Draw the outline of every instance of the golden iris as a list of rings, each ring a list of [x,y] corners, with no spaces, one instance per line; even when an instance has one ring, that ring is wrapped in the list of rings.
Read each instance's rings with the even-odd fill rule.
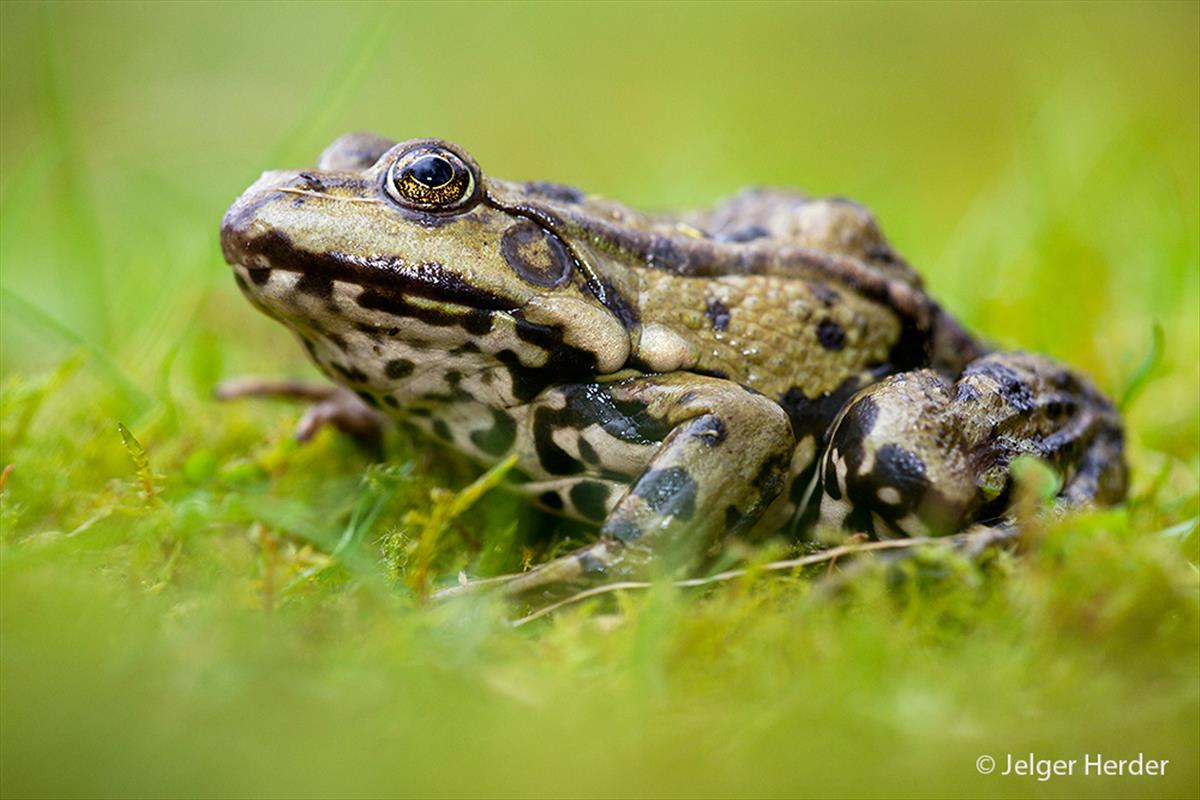
[[[387,184],[388,193],[403,205],[423,211],[453,211],[464,207],[475,199],[477,185],[473,171],[459,155],[444,147],[425,144],[401,152],[389,170]]]

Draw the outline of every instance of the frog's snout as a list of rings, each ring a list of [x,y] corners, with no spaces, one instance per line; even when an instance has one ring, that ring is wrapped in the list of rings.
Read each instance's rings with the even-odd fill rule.
[[[280,192],[296,183],[301,177],[300,173],[279,170],[265,172],[232,204],[223,217],[220,230],[220,239],[223,256],[229,265],[240,265],[249,269],[256,266],[249,250],[249,243],[269,230],[269,226],[262,220],[260,212],[264,205],[280,198]]]

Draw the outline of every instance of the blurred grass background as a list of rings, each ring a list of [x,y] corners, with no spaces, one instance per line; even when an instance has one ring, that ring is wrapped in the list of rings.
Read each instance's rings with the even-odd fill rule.
[[[0,3],[0,461],[15,465],[0,495],[0,792],[4,795],[499,794],[1196,796],[1200,689],[1195,534],[1200,463],[1200,25],[1196,3],[1078,4],[48,4]],[[496,176],[568,182],[649,209],[708,203],[749,183],[789,185],[863,201],[944,304],[993,341],[1047,352],[1082,368],[1127,405],[1135,499],[1125,507],[1038,526],[1038,547],[981,569],[939,556],[891,590],[869,569],[836,604],[801,580],[735,584],[701,599],[664,590],[622,600],[619,618],[588,608],[513,633],[490,603],[418,609],[409,590],[416,556],[406,512],[428,510],[430,486],[463,486],[474,472],[397,434],[389,440],[390,471],[333,435],[299,449],[288,440],[297,409],[269,404],[214,405],[208,394],[218,379],[242,373],[312,375],[295,342],[238,296],[215,242],[222,210],[265,168],[306,166],[336,135],[354,129],[456,140]],[[437,574],[516,569],[541,522],[502,494],[491,494],[437,548]],[[1029,752],[1068,758],[1095,751],[1173,759],[1166,778],[1037,781],[975,774],[976,755]],[[150,470],[140,476],[116,429],[122,421],[144,447]],[[357,549],[329,559],[344,533]]]

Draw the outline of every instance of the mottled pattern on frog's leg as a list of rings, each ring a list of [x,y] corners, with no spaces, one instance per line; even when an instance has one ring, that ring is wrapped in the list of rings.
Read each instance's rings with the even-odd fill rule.
[[[508,586],[509,593],[522,593],[564,581],[613,580],[641,576],[656,569],[671,571],[695,563],[722,535],[742,533],[754,525],[783,489],[795,444],[788,418],[779,405],[732,382],[685,373],[631,378],[604,386],[618,406],[639,411],[668,432],[641,471],[630,481],[601,526],[601,540],[596,544],[525,574]]]
[[[528,496],[537,505],[544,510],[596,525],[602,523],[619,499],[625,488],[625,482],[596,477],[572,477],[549,480],[531,480],[516,486],[517,491]]]
[[[857,394],[840,417],[821,465],[822,497],[821,514],[823,521],[880,536],[949,534],[975,521],[999,517],[1007,506],[1010,485],[1009,466],[1018,455],[1034,455],[1049,464],[1063,479],[1063,501],[1113,503],[1124,497],[1126,482],[1120,419],[1111,403],[1083,377],[1044,357],[1015,352],[988,355],[972,362],[955,383],[929,369],[893,376]]]
[[[816,481],[819,463],[817,457],[825,448],[833,423],[854,393],[863,387],[875,382],[879,376],[878,371],[866,370],[857,375],[850,376],[829,393],[809,398],[799,386],[790,387],[778,400],[788,415],[797,443],[792,458],[786,494],[786,503],[781,499],[768,517],[794,535],[811,527],[817,518],[819,507],[819,495],[816,491]]]

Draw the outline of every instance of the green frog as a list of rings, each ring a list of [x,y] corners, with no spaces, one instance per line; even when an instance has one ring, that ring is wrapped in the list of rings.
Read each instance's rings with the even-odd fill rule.
[[[688,569],[728,540],[824,525],[877,537],[937,536],[1003,518],[1012,492],[1008,466],[1018,455],[1036,455],[1059,474],[1063,503],[1117,503],[1126,491],[1122,422],[1113,406],[1087,378],[1043,356],[990,350],[928,296],[916,271],[891,247],[871,213],[853,202],[778,189],[749,189],[713,207],[674,215],[646,214],[559,183],[507,181],[485,175],[467,151],[445,140],[396,141],[352,133],[333,142],[311,170],[266,172],[230,207],[221,224],[221,245],[238,285],[251,303],[292,330],[313,361],[339,388],[305,392],[316,401],[300,428],[305,437],[324,422],[362,433],[384,416],[407,421],[441,444],[486,465],[516,455],[515,488],[544,510],[587,522],[599,529],[593,544],[540,565],[507,582],[510,593]],[[226,388],[225,395],[294,392],[294,387],[249,382]]]

